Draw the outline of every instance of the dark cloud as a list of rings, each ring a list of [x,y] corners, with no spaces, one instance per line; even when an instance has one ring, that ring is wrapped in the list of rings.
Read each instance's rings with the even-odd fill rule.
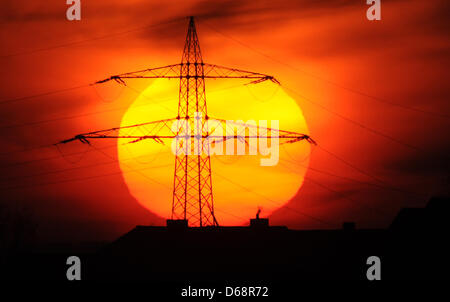
[[[392,158],[386,161],[385,167],[390,170],[402,173],[415,175],[425,177],[434,177],[450,176],[450,141],[445,139],[443,141],[437,142],[433,145],[425,145],[423,151],[399,156],[396,158]],[[430,135],[434,135],[432,132]]]
[[[425,14],[418,16],[418,20],[422,26],[422,28],[426,29],[428,33],[433,34],[437,32],[447,33],[448,34],[450,30],[450,2],[445,0],[436,1],[436,4],[430,17]]]
[[[0,19],[2,23],[17,22],[23,22],[42,21],[51,20],[49,21],[65,18],[65,13],[64,15],[66,4],[65,6],[65,1],[57,1],[53,0],[44,2],[37,2],[31,3],[28,1],[21,1],[7,0],[2,2],[2,9],[0,12]]]

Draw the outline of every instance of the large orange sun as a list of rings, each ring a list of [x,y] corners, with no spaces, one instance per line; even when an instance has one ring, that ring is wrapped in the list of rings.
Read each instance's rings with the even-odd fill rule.
[[[310,146],[308,142],[303,141],[295,143],[281,145],[279,149],[279,163],[274,166],[260,166],[261,155],[213,155],[211,159],[214,209],[216,217],[220,225],[240,225],[248,223],[249,218],[253,218],[260,207],[262,217],[267,216],[284,205],[295,195],[302,185],[309,160]],[[208,114],[211,118],[220,118],[230,120],[254,121],[265,120],[279,120],[279,129],[309,134],[303,114],[297,103],[278,86],[268,81],[258,84],[244,85],[240,82],[221,81],[216,80],[207,82],[206,91]],[[130,192],[143,207],[164,218],[170,218],[171,214],[174,170],[174,155],[171,150],[171,141],[167,142],[163,145],[151,140],[145,140],[131,144],[126,144],[129,140],[119,139],[118,145],[119,163]],[[158,79],[145,89],[131,105],[122,118],[121,127],[150,121],[177,117],[179,80]]]

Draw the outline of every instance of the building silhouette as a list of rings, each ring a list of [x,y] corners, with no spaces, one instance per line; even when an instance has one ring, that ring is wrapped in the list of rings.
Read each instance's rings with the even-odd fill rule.
[[[262,280],[281,281],[316,279],[366,279],[367,258],[374,255],[380,257],[382,262],[384,279],[433,279],[442,277],[445,273],[443,269],[448,254],[445,242],[448,237],[448,220],[444,217],[448,212],[449,198],[436,197],[431,199],[426,208],[406,208],[401,210],[388,229],[357,229],[353,222],[345,222],[342,229],[332,230],[291,230],[283,226],[269,226],[269,220],[260,218],[251,219],[249,227],[227,227],[189,228],[185,225],[170,225],[166,227],[138,226],[101,250],[98,255],[97,269],[93,278],[134,279],[152,279],[149,272],[159,280],[215,279],[220,280]],[[110,267],[111,262],[120,263]]]
[[[340,230],[292,230],[282,226],[271,226],[268,219],[258,217],[251,220],[249,226],[235,227],[188,227],[184,220],[169,220],[167,226],[137,226],[113,242],[103,245],[95,253],[76,254],[83,260],[83,279],[102,281],[141,280],[159,282],[213,281],[254,282],[259,281],[277,283],[305,280],[366,280],[367,260],[368,256],[378,256],[381,260],[382,280],[411,279],[445,279],[448,268],[448,221],[447,216],[450,199],[446,197],[433,197],[425,208],[405,208],[400,211],[388,229],[358,229],[353,222],[345,222]],[[51,253],[37,253],[31,250],[10,257],[2,270],[1,279],[65,279],[65,260],[78,250],[69,248]],[[41,274],[29,274],[30,270]]]

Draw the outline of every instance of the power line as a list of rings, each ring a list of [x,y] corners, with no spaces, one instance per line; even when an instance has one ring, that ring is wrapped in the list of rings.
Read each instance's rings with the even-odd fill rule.
[[[183,19],[185,18],[177,18],[172,20],[171,20],[142,27],[126,31],[110,34],[94,38],[63,44],[58,45],[56,46],[39,49],[29,51],[20,53],[12,54],[8,55],[0,56],[0,58],[16,56],[21,55],[50,50],[52,49],[66,47],[91,41],[99,40],[107,38],[114,36],[121,35],[132,32],[143,30],[149,28],[158,26],[172,23]],[[4,104],[9,103],[21,101],[30,99],[54,94],[69,91],[86,87],[90,86],[91,84],[82,85],[73,87],[50,91],[43,93],[16,98],[4,100],[0,101],[0,104]]]
[[[354,199],[344,196],[342,192],[337,191],[327,186],[320,182],[318,182],[308,177],[304,179],[306,180],[313,183],[318,186],[332,193],[337,194],[335,195],[342,199],[347,200],[354,204],[356,203],[358,206],[362,207],[371,211],[373,210],[383,215],[384,215],[388,214],[386,212],[375,207],[369,206]]]
[[[134,170],[134,171],[138,173],[145,178],[146,178],[161,185],[167,189],[171,191],[172,189],[172,188],[151,178],[147,175],[142,173],[142,172]],[[240,219],[245,219],[242,217],[240,217],[222,210],[216,208],[215,210]],[[115,160],[114,158],[94,147],[94,149],[95,149],[105,156],[111,159]],[[127,166],[129,165],[127,165],[123,163],[123,165]]]
[[[129,106],[125,106],[127,107],[122,107],[111,109],[92,112],[85,113],[76,115],[64,116],[56,118],[44,120],[41,120],[30,122],[19,124],[8,125],[4,126],[0,126],[0,129],[7,129],[19,127],[22,127],[47,123],[61,121],[70,119],[74,119],[83,117],[95,115],[112,112],[121,110],[129,108]],[[156,103],[148,103],[150,104],[145,104],[137,105],[134,107],[141,107],[153,105]],[[139,91],[128,86],[124,86],[135,92],[140,93]],[[172,98],[166,98],[169,102]]]
[[[416,194],[411,192],[406,191],[393,187],[389,186],[385,186],[373,183],[367,182],[362,181],[351,178],[338,175],[314,168],[305,166],[293,160],[289,160],[280,158],[282,160],[288,163],[295,164],[299,165],[311,170],[325,175],[343,179],[357,183],[373,186],[390,190],[396,191],[413,195]],[[19,179],[34,177],[42,176],[52,174],[65,172],[74,170],[79,169],[87,168],[110,164],[114,163],[115,159],[114,161],[106,163],[102,163],[85,166],[78,167],[66,169],[51,171],[35,174],[22,176],[12,177],[4,179],[0,179],[0,181],[9,181]],[[116,146],[115,145],[104,148],[95,148],[94,150],[96,151]],[[130,160],[135,157],[133,157],[125,160]],[[59,156],[55,157],[50,158],[59,158]],[[86,152],[78,152],[83,154]],[[156,153],[160,154],[160,151]],[[39,159],[34,161],[40,161]]]
[[[67,172],[75,170],[90,168],[101,166],[114,164],[118,162],[115,160],[112,161],[99,163],[98,163],[70,168],[50,171],[40,173],[11,177],[0,179],[0,182],[7,182],[16,180],[21,179],[37,177]],[[126,159],[121,159],[124,161],[130,161],[135,158],[131,157]],[[161,167],[165,167],[169,165],[161,165],[163,166],[158,166],[158,168]],[[123,164],[122,160],[121,163]]]
[[[336,155],[320,146],[320,149],[326,152],[345,164],[350,167],[354,169],[360,173],[373,179],[382,184],[367,182],[335,174],[325,171],[309,166],[304,165],[295,160],[290,160],[282,158],[279,159],[288,163],[299,165],[309,170],[325,175],[346,180],[357,183],[376,187],[405,194],[409,196],[413,196],[418,199],[422,200],[422,198],[418,196],[418,193],[412,192],[393,186],[378,178],[366,172],[354,165],[353,165],[337,156]],[[292,158],[289,154],[287,150],[285,150],[288,155]],[[292,170],[291,167],[288,167],[289,170]],[[217,156],[214,158],[219,159],[219,157]],[[221,163],[228,164],[223,162]]]
[[[70,182],[88,180],[103,177],[121,174],[122,173],[127,173],[134,172],[139,173],[149,179],[159,184],[162,184],[157,181],[151,178],[146,175],[141,173],[141,171],[156,168],[163,167],[167,167],[167,164],[164,165],[147,167],[140,169],[134,169],[127,171],[122,171],[111,173],[99,175],[88,177],[77,178],[66,180],[43,183],[27,185],[23,186],[14,186],[5,188],[1,188],[0,191],[3,190],[20,189],[38,186],[43,186]],[[100,148],[96,148],[92,146],[90,146],[94,149],[107,157],[111,159],[115,162],[117,160],[103,152]],[[45,172],[40,175],[42,175],[54,173],[63,172],[63,171],[51,171],[49,172]],[[86,167],[74,167],[76,168],[66,169],[64,171],[68,171],[76,169],[84,168]],[[91,166],[98,166],[102,164],[95,164]],[[123,163],[126,167],[128,165]],[[108,163],[103,163],[104,165]]]
[[[398,192],[419,198],[416,193],[407,191],[400,188],[395,187],[376,177],[371,175],[368,173],[351,164],[344,160],[343,163],[355,169],[359,172],[374,179],[378,182],[385,185],[382,185],[375,183],[361,181],[356,179],[343,176],[334,174],[326,171],[321,170],[308,166],[303,165],[295,160],[289,160],[281,158],[279,159],[292,164],[296,164],[302,166],[315,172],[341,179],[367,185],[385,189]],[[225,164],[229,164],[220,160],[218,156],[214,157]],[[288,155],[292,158],[287,150],[285,150]],[[323,147],[319,148],[326,151]],[[341,158],[337,158],[338,160]],[[328,153],[332,154],[331,152]]]
[[[0,167],[1,168],[10,168],[15,166],[24,165],[37,162],[45,161],[62,158],[74,155],[84,154],[85,153],[94,151],[88,149],[87,151],[75,152],[65,155],[63,155],[61,151],[59,155],[37,159],[13,163],[1,166]],[[106,149],[118,146],[116,144],[101,148],[102,149]],[[16,152],[12,152],[10,153],[14,153]]]
[[[329,172],[317,169],[313,167],[303,165],[295,161],[280,158],[280,160],[286,161],[287,163],[296,164],[313,171],[319,173],[329,176],[346,180],[353,182],[386,189],[399,192],[404,193],[411,195],[416,195],[416,193],[405,191],[396,187],[380,185],[379,184],[361,181],[356,179],[334,174]],[[95,165],[78,167],[69,169],[59,170],[29,175],[16,177],[12,177],[4,179],[0,179],[0,181],[8,181],[16,179],[26,178],[46,175],[49,174],[59,173],[72,170],[77,169],[92,167],[99,165],[107,164],[106,162],[101,164],[97,164]],[[21,163],[17,163],[10,165],[0,166],[0,168],[9,167],[17,165],[48,160],[59,158],[64,155],[28,161]],[[83,154],[87,152],[92,152],[92,150],[88,150],[88,151],[72,153],[68,155],[70,156],[78,154]],[[106,149],[117,146],[113,145],[103,148],[96,148],[99,149]]]
[[[110,176],[117,175],[124,173],[138,172],[138,171],[156,168],[157,166],[155,167],[148,167],[140,169],[126,171],[122,171],[111,173],[86,177],[77,178],[66,180],[50,182],[37,184],[33,184],[24,186],[14,186],[0,189],[0,191],[5,190],[24,189],[32,187],[40,186],[44,186],[58,184],[66,183],[70,182],[81,181],[89,180],[97,178]]]
[[[386,214],[385,212],[373,207],[365,205],[365,204],[358,201],[342,195],[344,194],[328,187],[319,182],[315,181],[309,177],[305,177],[304,179],[309,181],[324,189],[333,193],[340,197],[339,198],[347,200],[353,203],[355,203],[359,206],[370,210],[374,210],[382,214]],[[294,171],[291,167],[281,163],[283,166],[292,171]]]
[[[359,122],[356,121],[341,114],[331,110],[320,104],[311,100],[298,92],[288,87],[284,86],[282,86],[286,89],[296,94],[301,97],[305,100],[314,105],[350,123],[370,132],[377,135],[385,138],[405,147],[417,151],[424,151],[422,149],[412,145],[399,140],[389,135],[383,133],[375,129],[368,126],[364,125]]]
[[[350,167],[362,174],[373,179],[379,183],[385,185],[387,189],[388,188],[394,189],[397,191],[409,194],[410,195],[416,195],[417,197],[417,193],[406,191],[402,189],[395,187],[383,180],[366,171],[365,171],[353,164],[352,164],[346,160],[334,153],[326,149],[321,146],[317,145],[317,147],[321,150],[349,167]]]
[[[331,110],[320,104],[315,102],[296,91],[285,86],[283,87],[300,96],[304,99],[313,104],[328,112],[337,116],[361,128],[383,137],[406,147],[418,151],[424,151],[417,147],[399,140],[370,127],[364,125],[356,121]],[[277,62],[278,63],[294,68],[290,65],[271,57],[264,54],[241,42],[237,40],[232,37],[215,30],[225,36],[246,47]],[[365,94],[366,97],[370,95]]]
[[[291,164],[295,164],[299,165],[316,172],[330,176],[343,179],[354,182],[378,187],[390,190],[396,191],[410,195],[412,195],[418,198],[417,194],[412,192],[407,191],[391,186],[380,180],[372,176],[371,177],[382,183],[386,184],[386,186],[381,185],[368,182],[365,182],[335,174],[324,171],[303,165],[294,160],[289,160],[281,158],[279,159]],[[339,192],[334,190],[309,178],[307,179],[315,183],[325,189],[334,193],[340,194],[342,196]],[[293,171],[292,167],[281,163],[279,163],[290,170],[295,173],[297,171]],[[370,175],[359,169],[356,166],[355,168],[359,171],[364,174],[370,176]],[[343,198],[353,202],[357,202],[358,201],[345,197]],[[381,213],[385,212],[375,209]],[[284,151],[289,155],[288,151],[286,150]],[[368,208],[373,209],[373,207],[365,207]],[[354,165],[347,164],[352,167]],[[323,148],[320,149],[324,150]],[[346,163],[348,162],[343,162]]]
[[[170,101],[175,99],[171,97],[160,99],[155,103],[151,103],[136,105],[131,108],[127,106],[111,109],[98,111],[83,113],[84,114],[73,115],[58,117],[51,119],[41,120],[29,122],[18,124],[14,124],[10,125],[0,126],[0,129],[8,129],[36,125],[72,119],[95,115],[117,111],[125,109],[132,109],[140,107],[144,107],[154,105],[158,105],[176,114],[174,110],[160,104],[161,102],[165,102]],[[207,92],[210,94],[219,92],[231,89],[242,86],[242,85],[236,85],[220,89],[214,90]],[[128,85],[123,87],[125,87],[137,94],[142,94],[143,92]],[[141,95],[145,98],[154,101],[145,95]]]
[[[116,161],[116,159],[111,157],[104,152],[100,152],[100,148],[94,148],[94,151],[97,151],[111,159],[112,161],[87,165],[84,166],[58,170],[35,174],[8,178],[4,179],[0,179],[0,181],[9,181],[19,179],[42,176],[66,172],[81,169],[91,168],[106,165],[114,164]],[[325,186],[309,178],[308,180],[334,193],[339,194],[340,193]],[[272,200],[261,194],[255,192],[241,185],[238,185],[248,191],[264,197],[272,202],[277,203]],[[129,171],[125,171],[124,173],[129,172],[136,172],[142,175],[147,178],[150,178],[139,170],[134,169]],[[219,176],[237,185],[239,184],[233,182],[227,178],[217,173],[215,173]],[[169,165],[165,164],[166,165],[162,165],[146,168],[155,168],[166,167]],[[100,177],[112,175],[113,174],[104,174],[106,175],[94,176],[96,177]],[[69,181],[77,181],[83,179],[75,179]],[[50,184],[55,184],[61,182],[51,182]],[[345,178],[352,181],[357,181],[353,179]],[[356,201],[348,198],[343,198],[352,201]],[[130,160],[134,158],[129,158],[125,160]],[[290,168],[289,166],[283,165],[284,166]],[[303,216],[307,214],[302,213]],[[120,163],[125,165],[123,162]],[[28,185],[24,187],[29,187]],[[233,214],[225,213],[231,215]],[[242,218],[241,216],[237,218]],[[288,208],[286,209],[293,210]],[[236,217],[238,216],[232,215]],[[292,162],[293,161],[287,161]]]
[[[294,161],[292,161],[280,158],[280,160],[282,160],[288,163],[295,164],[299,165],[307,169],[317,173],[345,180],[352,182],[361,184],[380,188],[388,190],[402,193],[419,198],[416,193],[411,192],[400,189],[396,187],[390,186],[382,185],[375,183],[367,182],[348,177],[332,173],[322,170],[309,166],[303,165]]]
[[[8,99],[0,101],[0,105],[17,102],[31,99],[50,95],[66,92],[83,88],[89,87],[91,85],[89,84],[86,84],[82,85],[66,88],[54,90],[49,91],[42,93],[16,98]]]
[[[362,91],[341,84],[324,78],[298,68],[290,64],[286,63],[264,53],[229,35],[215,28],[202,19],[201,23],[203,23],[211,29],[216,32],[250,50],[270,60],[305,74],[306,75],[322,81],[355,94],[368,98],[372,99],[376,101],[401,108],[407,110],[409,110],[424,114],[435,116],[447,119],[450,119],[450,115],[441,113],[428,111],[400,104],[374,96]]]
[[[55,147],[54,144],[47,144],[45,145],[35,146],[33,147],[25,148],[22,150],[12,151],[0,153],[0,156],[12,154],[26,152],[35,150],[40,149],[51,148]]]
[[[130,33],[140,31],[154,27],[165,25],[184,19],[185,18],[177,18],[164,22],[156,23],[141,27],[119,32],[109,34],[92,38],[71,42],[61,44],[53,46],[37,49],[20,52],[4,55],[0,55],[0,58],[7,58],[19,56],[24,55],[35,54],[33,53],[43,52],[56,49],[61,48],[69,47],[89,42],[101,40]]]
[[[316,221],[329,226],[335,226],[335,224],[316,217],[298,210],[289,207],[284,205],[281,205],[277,202],[264,195],[254,191],[236,182],[235,182],[224,176],[219,174],[215,171],[212,173],[237,186],[253,194],[261,197],[277,205],[278,206],[296,213],[300,215]]]
[[[144,177],[157,183],[161,185],[170,190],[172,190],[171,188],[151,178],[147,175],[141,172],[146,170],[163,167],[167,167],[169,165],[165,164],[166,165],[161,165],[157,166],[147,167],[139,169],[134,169],[126,171],[121,171],[110,173],[105,174],[86,177],[75,178],[66,180],[49,182],[45,183],[27,185],[13,186],[5,188],[0,188],[0,191],[3,191],[19,189],[25,189],[38,186],[45,186],[59,184],[74,182],[90,180],[99,178],[118,175],[126,173],[130,173],[134,172],[138,173]],[[215,210],[233,217],[244,220],[245,218],[238,216],[222,210],[216,208]],[[106,153],[100,152],[103,154],[109,157]],[[85,167],[78,167],[81,168],[87,168]],[[100,163],[96,165],[101,165]],[[98,151],[99,149],[94,150]],[[109,162],[112,164],[113,162]],[[103,163],[106,164],[108,163]],[[66,169],[69,170],[71,169]],[[57,171],[60,172],[62,171]]]
[[[0,129],[20,127],[45,123],[64,120],[71,119],[93,115],[109,112],[120,110],[129,107],[122,107],[122,108],[93,112],[82,114],[62,117],[53,119],[43,120],[32,122],[27,123],[4,126],[0,127]],[[11,154],[33,151],[38,149],[49,148],[53,148],[55,144],[48,144],[39,146],[27,148],[23,150],[12,151],[0,153],[0,156]],[[214,93],[223,91],[231,89],[242,86],[242,84],[224,88],[211,91],[210,93]],[[13,165],[0,166],[0,168],[9,167],[33,162],[41,160],[33,160],[24,162],[11,164]],[[140,91],[127,85],[126,87],[138,94],[140,94],[144,91]],[[145,104],[134,106],[137,107],[154,105],[154,102],[149,104]],[[162,107],[176,114],[176,112],[165,106]],[[50,159],[58,158],[61,156],[47,158]],[[169,101],[173,98],[165,98],[165,100]],[[159,102],[155,104],[162,106]],[[151,99],[144,95],[143,95],[147,99]]]

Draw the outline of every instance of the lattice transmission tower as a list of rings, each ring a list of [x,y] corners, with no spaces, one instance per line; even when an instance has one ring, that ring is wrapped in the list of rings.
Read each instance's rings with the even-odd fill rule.
[[[205,90],[205,79],[250,79],[252,84],[268,80],[280,84],[273,76],[210,64],[204,63],[200,49],[194,18],[190,17],[181,63],[110,76],[109,78],[93,83],[96,85],[113,80],[125,86],[127,79],[145,78],[154,79],[158,78],[173,79],[180,79],[179,94],[178,115],[173,118],[85,133],[77,135],[59,143],[67,143],[71,141],[78,140],[84,143],[89,143],[89,139],[100,138],[116,138],[130,139],[130,143],[136,143],[145,139],[151,139],[158,143],[162,143],[167,139],[176,139],[175,162],[171,220],[187,220],[190,226],[217,226],[218,222],[214,214],[213,191],[211,173],[210,147],[211,143],[223,142],[227,140],[246,141],[250,139],[272,138],[276,136],[280,143],[290,143],[304,140],[315,143],[308,135],[294,132],[243,124],[232,122],[237,126],[242,126],[240,132],[234,132],[230,134],[226,125],[227,121],[223,119],[212,118],[208,116]],[[225,129],[226,135],[212,135],[212,129],[218,127]],[[187,143],[189,138],[195,143]],[[173,123],[177,125],[174,130]]]

